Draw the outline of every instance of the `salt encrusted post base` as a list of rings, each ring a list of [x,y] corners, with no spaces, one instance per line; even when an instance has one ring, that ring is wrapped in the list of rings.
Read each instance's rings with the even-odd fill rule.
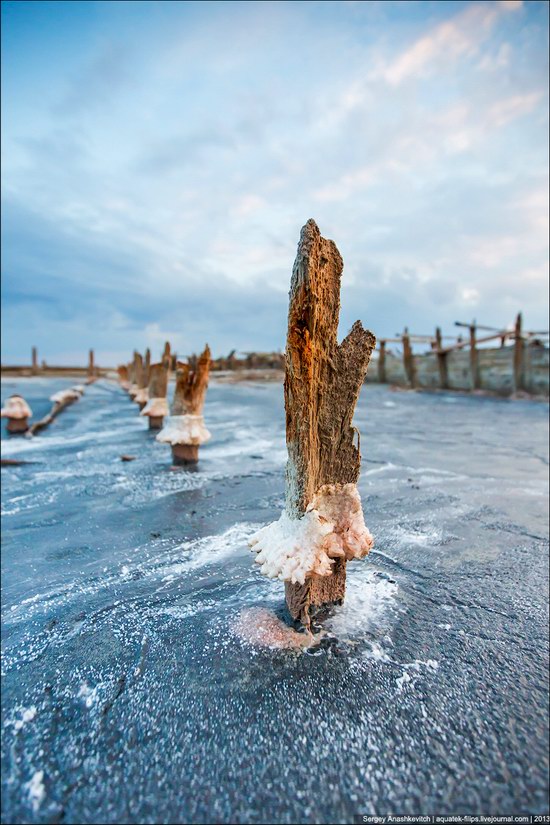
[[[190,445],[176,444],[171,446],[172,452],[172,460],[174,465],[182,465],[194,463],[197,463],[199,459],[199,445]]]
[[[13,434],[19,434],[24,433],[28,430],[29,426],[27,418],[22,419],[8,419],[6,428],[8,433]]]
[[[345,596],[346,574],[346,559],[336,559],[330,576],[322,576],[314,574],[302,585],[285,582],[285,598],[290,615],[295,620],[299,621],[305,626],[309,626],[312,608],[326,606],[330,604],[342,604]]]
[[[164,420],[163,416],[149,416],[149,430],[161,430],[163,426],[163,420]]]
[[[14,394],[6,399],[5,404],[0,411],[1,417],[8,419],[6,427],[8,433],[13,434],[21,434],[26,432],[29,427],[28,420],[32,415],[32,410],[23,397],[17,394]]]

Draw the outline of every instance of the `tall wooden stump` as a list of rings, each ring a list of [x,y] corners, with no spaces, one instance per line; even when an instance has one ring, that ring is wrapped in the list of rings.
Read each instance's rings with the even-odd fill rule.
[[[379,343],[379,349],[378,372],[378,379],[379,383],[386,383],[386,341],[382,339]]]
[[[359,497],[355,486],[360,473],[360,452],[354,441],[359,432],[351,425],[354,411],[376,340],[358,321],[340,345],[337,340],[343,261],[334,242],[322,238],[315,222],[310,219],[302,230],[292,275],[285,363],[285,381],[286,439],[288,452],[285,511],[278,522],[263,528],[251,541],[264,574],[285,580],[286,600],[291,616],[309,627],[310,610],[342,601],[345,591],[346,561],[367,554],[373,539],[365,528]],[[316,537],[309,548],[304,530],[306,526]]]
[[[513,372],[513,391],[518,392],[524,389],[524,342],[522,336],[522,314],[518,313],[515,324],[514,341]]]
[[[442,335],[441,330],[438,326],[436,329],[436,349],[439,373],[439,381],[441,389],[448,389],[447,353],[443,350],[442,343]]]
[[[196,363],[196,368],[192,369],[189,364],[178,362],[176,373],[176,385],[169,418],[161,431],[157,436],[157,441],[171,444],[173,464],[189,464],[198,462],[199,446],[209,440],[211,436],[204,423],[203,410],[208,384],[211,356],[208,344]]]
[[[134,401],[138,404],[140,411],[144,409],[148,400],[148,389],[150,365],[150,350],[147,348],[145,355],[145,359],[140,362],[136,371],[136,375],[137,391],[134,397]]]
[[[403,362],[405,374],[410,387],[413,389],[416,387],[416,370],[414,360],[408,329],[405,329],[402,337],[403,355]]]
[[[130,385],[129,378],[129,370],[128,365],[119,365],[117,368],[117,372],[119,380],[120,385],[123,389],[127,391]]]
[[[476,326],[475,321],[469,326],[470,340],[470,377],[472,390],[480,389],[480,381],[478,361],[478,353],[476,341]]]
[[[32,348],[32,364],[31,371],[32,375],[37,375],[39,371],[38,358],[37,349],[34,345]]]
[[[132,400],[134,400],[139,390],[143,367],[143,359],[140,353],[134,350],[134,355],[130,371],[130,380],[131,382],[129,390],[129,395]]]
[[[170,370],[172,360],[171,357],[171,348],[170,344],[167,340],[165,343],[161,361]]]
[[[149,421],[149,429],[154,430],[161,430],[164,417],[168,415],[167,393],[168,381],[168,370],[166,366],[163,362],[150,365],[148,391],[148,400],[145,406],[141,411],[142,416],[148,417]]]

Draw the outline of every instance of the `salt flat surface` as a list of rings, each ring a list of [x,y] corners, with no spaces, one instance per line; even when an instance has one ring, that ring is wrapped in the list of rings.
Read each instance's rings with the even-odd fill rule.
[[[2,747],[2,822],[40,823],[351,822],[355,814],[543,814],[547,805],[548,404],[460,396],[413,394],[370,385],[362,391],[355,422],[361,431],[363,466],[359,485],[366,522],[376,541],[367,560],[350,562],[346,603],[329,617],[321,643],[311,648],[262,647],[242,633],[242,616],[283,615],[283,583],[263,579],[246,542],[259,527],[277,518],[283,505],[285,449],[282,386],[211,384],[204,419],[212,435],[196,470],[170,469],[170,448],[157,442],[133,403],[115,387],[100,381],[34,440],[2,435],[2,455],[34,463],[2,469],[3,572]],[[74,382],[41,378],[2,381],[2,399],[17,391],[27,399],[37,420],[50,408],[49,396]],[[121,463],[121,454],[137,455],[136,461]]]

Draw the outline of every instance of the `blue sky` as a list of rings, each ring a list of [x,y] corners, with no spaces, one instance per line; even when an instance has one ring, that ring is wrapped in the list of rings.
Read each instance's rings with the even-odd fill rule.
[[[548,329],[548,3],[544,2],[342,2],[2,2],[2,359],[4,363],[28,361],[32,342],[49,362],[80,363],[91,345],[102,364],[126,360],[134,346],[159,352],[168,337],[180,354],[198,350],[208,340],[215,355],[237,350],[284,349],[288,290],[300,227],[312,216],[343,254],[341,334],[358,318],[379,337],[392,335],[405,326],[424,335],[438,324],[451,333],[455,319],[507,326],[521,308],[527,328]]]

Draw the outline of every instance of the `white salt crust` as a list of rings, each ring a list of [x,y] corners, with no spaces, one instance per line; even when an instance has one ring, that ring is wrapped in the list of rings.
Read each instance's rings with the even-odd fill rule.
[[[261,565],[261,573],[269,577],[300,584],[313,574],[324,576],[330,575],[335,558],[341,557],[349,560],[366,556],[373,545],[373,538],[365,524],[359,493],[355,484],[325,485],[316,493],[303,516],[292,520],[284,510],[278,521],[265,526],[251,537],[249,544],[256,554],[255,562]]]
[[[149,399],[145,407],[141,410],[140,415],[154,417],[161,417],[168,416],[169,412],[168,403],[166,397],[154,398]]]
[[[49,399],[55,403],[63,403],[67,401],[74,401],[80,399],[80,393],[73,389],[59,391],[51,396]]]
[[[131,386],[130,382],[127,380],[121,380],[120,383],[121,388],[126,391],[129,391]]]
[[[85,393],[85,388],[84,386],[79,384],[80,385],[75,385],[72,389],[82,395]]]
[[[6,399],[5,405],[0,412],[1,417],[4,417],[18,420],[28,418],[32,416],[32,410],[22,396],[14,395]]]
[[[186,414],[181,416],[170,416],[167,420],[159,434],[155,437],[157,441],[174,445],[180,444],[187,445],[199,445],[204,443],[211,438],[210,432],[206,429],[203,416]]]
[[[148,388],[139,388],[136,393],[133,399],[138,404],[142,403],[146,403],[148,400]]]
[[[139,390],[139,386],[135,383],[131,383],[129,386],[129,391],[128,389],[129,394],[133,399]]]

